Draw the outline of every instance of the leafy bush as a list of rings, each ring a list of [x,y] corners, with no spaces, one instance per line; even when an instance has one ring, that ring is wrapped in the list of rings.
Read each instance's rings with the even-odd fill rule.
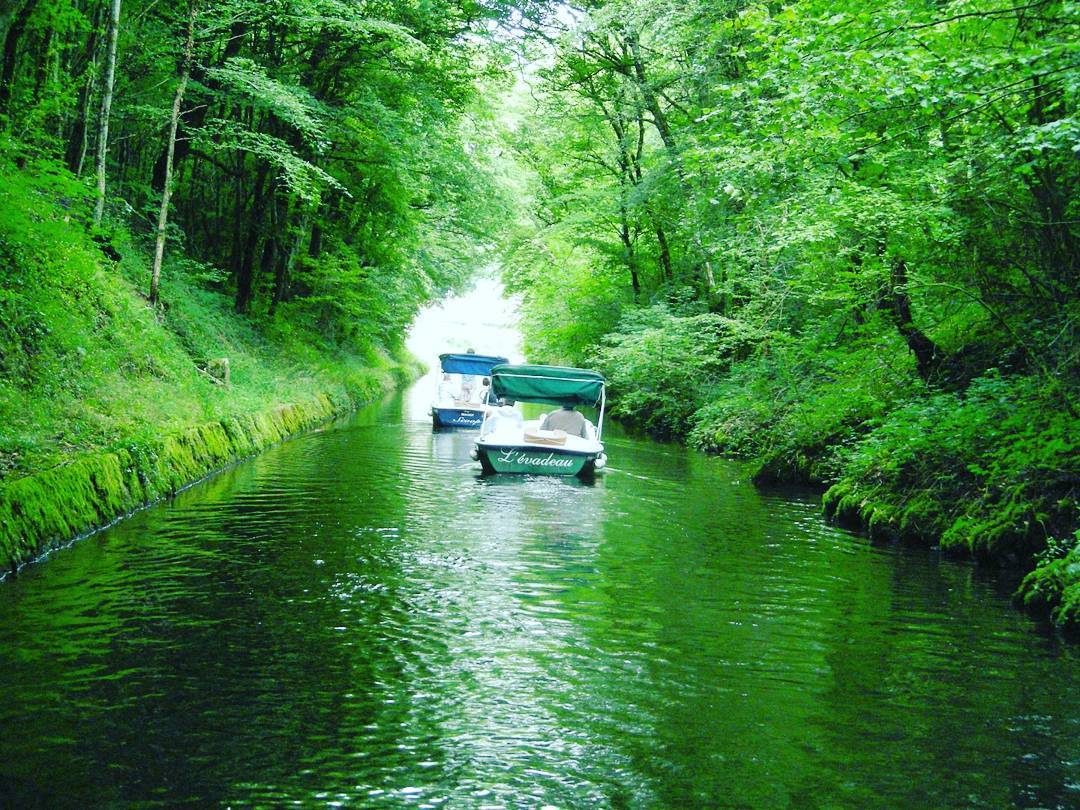
[[[617,330],[606,337],[594,356],[594,362],[607,376],[613,401],[612,414],[629,422],[641,425],[656,435],[667,436],[685,435],[692,416],[706,402],[708,394],[726,371],[741,340],[733,322],[714,314],[675,315],[663,303],[648,308],[626,310]]]
[[[1049,615],[1059,625],[1075,627],[1080,626],[1080,531],[1076,531],[1069,542],[1052,544],[1040,558],[1038,566],[1026,576],[1020,587],[1018,595],[1023,604],[1030,609]]]
[[[710,402],[695,415],[688,441],[697,448],[759,459],[758,481],[828,482],[839,474],[838,452],[859,439],[896,401],[917,391],[909,356],[893,335],[886,332],[859,346],[807,345],[775,338],[754,357],[733,367],[730,377],[713,388]]]

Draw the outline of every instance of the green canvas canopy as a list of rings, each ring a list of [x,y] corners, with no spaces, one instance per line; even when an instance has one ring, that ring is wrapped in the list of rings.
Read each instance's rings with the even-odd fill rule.
[[[492,385],[496,396],[516,401],[595,407],[601,399],[605,382],[603,376],[597,372],[578,368],[538,365],[516,365],[505,364],[495,366],[492,370]]]

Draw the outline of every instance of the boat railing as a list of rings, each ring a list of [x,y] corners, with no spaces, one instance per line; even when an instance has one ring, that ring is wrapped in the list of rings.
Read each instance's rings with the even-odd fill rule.
[[[606,385],[601,385],[601,397],[599,414],[596,429],[596,441],[600,442],[601,440],[603,427],[604,414],[606,402]]]

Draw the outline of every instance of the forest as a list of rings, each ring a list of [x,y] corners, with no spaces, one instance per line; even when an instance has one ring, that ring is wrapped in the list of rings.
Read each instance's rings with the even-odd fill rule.
[[[1017,599],[1067,625],[1080,618],[1077,491],[1080,486],[1080,304],[1080,117],[1080,5],[1068,2],[992,2],[786,3],[619,0],[583,9],[533,80],[535,90],[513,142],[520,162],[531,169],[532,217],[518,228],[508,259],[508,279],[526,302],[526,335],[533,353],[599,367],[611,380],[618,416],[659,436],[750,459],[760,484],[795,482],[826,486],[825,511],[843,523],[867,529],[874,540],[912,542],[1029,571]]]
[[[0,399],[5,423],[0,472],[17,477],[138,435],[271,405],[327,389],[354,401],[371,395],[371,368],[407,370],[415,364],[401,352],[401,337],[420,306],[464,285],[490,247],[502,201],[487,158],[494,146],[489,97],[504,78],[506,55],[493,36],[530,9],[502,3],[223,2],[139,0],[26,0],[7,5],[0,21],[0,256]],[[225,362],[230,386],[221,386]]]
[[[616,416],[657,436],[751,460],[757,482],[820,485],[827,514],[880,540],[925,544],[1026,573],[1016,598],[1061,625],[1080,624],[1080,194],[1080,5],[1062,0],[888,0],[882,3],[607,0],[570,5],[508,0],[271,0],[13,0],[0,13],[0,473],[10,481],[119,443],[329,389],[356,401],[377,389],[371,369],[408,376],[401,338],[420,307],[466,285],[478,267],[499,261],[509,290],[520,295],[529,358],[597,367],[610,379]]]

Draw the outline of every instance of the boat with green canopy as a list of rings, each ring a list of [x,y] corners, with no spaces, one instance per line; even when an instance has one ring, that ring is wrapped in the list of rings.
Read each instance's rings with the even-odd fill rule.
[[[492,387],[496,395],[507,403],[524,402],[554,405],[559,408],[540,419],[527,421],[509,403],[485,415],[473,453],[480,462],[485,473],[503,473],[590,476],[606,466],[606,457],[601,440],[606,394],[604,377],[596,371],[563,366],[503,364],[491,368]],[[577,408],[596,409],[598,415],[595,426]]]

